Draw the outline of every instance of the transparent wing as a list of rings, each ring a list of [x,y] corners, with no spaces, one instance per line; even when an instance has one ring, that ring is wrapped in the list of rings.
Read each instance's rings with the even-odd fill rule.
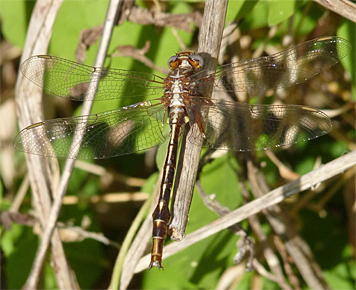
[[[161,105],[159,100],[139,103],[114,110],[92,115],[50,120],[34,124],[22,130],[15,139],[14,144],[15,148],[21,151],[33,154],[52,157],[59,157],[77,159],[98,159],[127,154],[153,147],[163,142],[165,138],[162,134],[163,118],[165,108]],[[83,141],[79,144],[72,144],[74,134],[78,132],[83,135]]]
[[[197,82],[206,82],[215,81],[215,90],[240,91],[255,93],[272,89],[284,88],[308,80],[317,74],[322,70],[328,68],[336,64],[349,53],[351,49],[351,45],[347,40],[337,37],[326,37],[309,41],[298,45],[286,50],[264,57],[242,61],[221,66],[217,72],[207,76],[207,71],[201,71],[192,78]]]
[[[273,147],[278,147],[313,139],[328,133],[331,129],[331,122],[325,113],[319,110],[303,106],[293,105],[252,105],[240,103],[222,101],[212,99],[209,104],[200,105],[200,111],[208,111],[207,116],[201,118],[205,127],[206,138],[204,141],[204,146],[218,149],[231,149],[237,151],[242,151],[261,150]],[[193,133],[189,140],[194,143],[197,137],[201,133],[199,129],[193,127]]]
[[[97,68],[81,64],[57,57],[45,55],[38,55],[30,58],[23,62],[20,69],[24,76],[32,82],[42,88],[46,91],[54,95],[78,101],[84,100],[86,91],[95,90],[95,86],[90,86],[90,80],[93,79],[99,81],[99,87],[96,93],[95,100],[104,100],[115,99],[123,97],[152,95],[160,93],[163,88],[163,79],[156,75],[148,73],[108,68]]]

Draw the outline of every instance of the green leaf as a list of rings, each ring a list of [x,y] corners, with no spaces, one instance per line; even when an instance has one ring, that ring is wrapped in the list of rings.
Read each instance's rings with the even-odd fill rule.
[[[66,256],[71,266],[75,273],[81,289],[92,289],[98,281],[105,263],[104,256],[104,245],[96,240],[87,238],[82,241],[64,242],[63,244]],[[68,223],[69,220],[75,226],[80,226],[84,218],[90,221],[90,225],[86,230],[90,232],[100,233],[102,230],[93,208],[84,202],[76,204],[63,206],[61,212],[60,219],[58,219],[64,223]],[[94,184],[91,182],[87,182],[89,183]]]
[[[258,2],[257,0],[252,0],[248,1],[229,1],[228,6],[226,18],[226,22],[234,21],[242,19],[244,17],[250,13],[254,8]]]
[[[342,256],[342,262],[336,264],[334,268],[330,269],[331,270],[324,271],[325,278],[331,289],[353,289],[355,284],[356,277],[355,272],[356,274],[356,268],[354,256],[354,250],[351,245],[347,245],[344,249]]]
[[[92,289],[98,281],[102,271],[105,265],[104,254],[104,246],[97,241],[92,239],[86,239],[81,242],[64,243],[64,247],[66,254],[66,256],[69,260],[71,266],[75,272],[77,279],[81,289]]]
[[[315,28],[319,20],[324,14],[324,10],[320,6],[313,2],[307,1],[301,2],[303,1],[297,1],[298,9],[296,9],[296,12],[293,17],[293,27],[295,35],[305,35],[311,33]],[[288,22],[285,22],[285,33],[289,32]]]
[[[5,39],[15,46],[20,48],[24,47],[27,30],[28,26],[28,22],[30,19],[33,8],[36,2],[34,1],[20,0],[18,1],[1,1],[1,8],[0,13],[2,22],[2,26],[1,30],[4,35]]]
[[[211,289],[216,288],[216,284],[227,265],[233,265],[233,254],[236,254],[236,246],[237,236],[233,235],[226,230],[197,243],[173,256],[163,261],[164,265],[164,276],[158,269],[154,268],[149,271],[145,271],[144,278],[142,284],[143,289]]]
[[[21,289],[25,283],[28,276],[29,275],[38,245],[37,236],[34,235],[31,227],[16,224],[12,224],[11,229],[3,234],[1,240],[1,246],[7,261],[3,269],[5,273],[7,286],[8,289]]]
[[[62,57],[71,60],[75,60],[75,54],[79,41],[80,32],[85,29],[90,29],[104,23],[104,20],[106,15],[109,2],[108,0],[99,1],[91,0],[84,1],[63,1],[57,16],[53,27],[53,31],[49,48],[48,54]],[[99,45],[100,37],[97,42],[93,47],[92,53],[88,55],[86,61],[92,65],[94,61],[96,52]]]
[[[241,30],[244,31],[248,31],[261,28],[267,26],[267,15],[266,11],[268,11],[268,5],[267,1],[259,1],[253,8],[253,9],[252,13],[247,14],[241,24]]]
[[[356,45],[356,30],[355,23],[351,22],[350,20],[344,19],[343,19],[341,23],[342,23],[339,27],[337,33],[337,35],[346,39],[352,44],[352,48],[351,51],[348,56],[345,57],[341,62],[345,69],[350,75],[352,80],[353,80],[353,91],[352,96],[353,100],[356,100],[356,91],[355,87],[356,83],[356,69],[355,65],[356,61],[356,51],[355,53],[356,48],[355,43]]]
[[[272,0],[268,1],[269,5],[268,16],[268,24],[271,26],[276,25],[286,20],[295,13],[295,9],[296,1],[294,0],[285,1],[283,0]]]
[[[154,191],[156,187],[157,182],[159,182],[158,177],[159,179],[159,174],[160,173],[156,172],[151,175],[151,176],[146,179],[146,183],[144,185],[141,189],[142,192],[150,193],[154,193]]]

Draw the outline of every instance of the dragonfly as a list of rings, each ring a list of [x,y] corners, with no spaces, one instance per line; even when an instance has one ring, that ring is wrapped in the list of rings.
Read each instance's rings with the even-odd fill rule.
[[[204,97],[204,89],[209,85],[214,85],[214,92],[247,92],[253,94],[264,92],[270,89],[285,88],[308,80],[323,70],[336,64],[349,53],[351,46],[348,41],[340,37],[332,36],[312,40],[268,56],[222,65],[213,74],[204,68],[203,58],[191,51],[183,51],[169,58],[168,65],[171,71],[166,78],[149,73],[110,68],[92,67],[53,56],[43,55],[33,56],[22,63],[20,70],[24,76],[50,94],[75,101],[94,100],[99,101],[151,95],[159,95],[158,97],[116,109],[91,115],[56,119],[35,123],[23,129],[15,138],[14,145],[16,149],[32,154],[51,157],[79,159],[101,159],[133,153],[159,145],[165,141],[164,125],[168,123],[170,130],[168,146],[160,189],[159,201],[152,215],[153,220],[151,261],[148,268],[155,267],[162,268],[162,257],[164,242],[171,217],[169,209],[169,204],[176,168],[179,139],[183,131],[187,128],[192,131],[187,141],[198,145],[200,139],[206,147],[239,151],[261,150],[288,145],[322,136],[331,130],[331,121],[325,113],[317,109],[301,105],[275,105],[249,104]],[[73,136],[78,132],[83,136],[78,142]],[[92,85],[91,80],[97,81],[98,85]]]

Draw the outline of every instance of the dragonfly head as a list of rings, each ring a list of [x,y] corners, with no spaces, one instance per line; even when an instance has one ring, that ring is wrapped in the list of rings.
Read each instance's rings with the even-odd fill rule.
[[[194,69],[198,69],[202,67],[204,63],[202,57],[196,54],[192,51],[184,51],[179,53],[178,53],[174,56],[170,57],[168,60],[168,67],[172,70],[173,70],[180,66],[190,66]]]

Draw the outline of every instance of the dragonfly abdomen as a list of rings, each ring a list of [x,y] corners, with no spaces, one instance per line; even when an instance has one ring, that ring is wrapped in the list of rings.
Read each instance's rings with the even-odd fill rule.
[[[151,260],[149,268],[154,267],[158,267],[163,269],[161,264],[162,260],[162,256],[164,241],[166,237],[167,233],[167,226],[170,220],[169,205],[170,195],[174,179],[175,173],[176,164],[178,147],[178,142],[181,125],[178,123],[174,123],[171,127],[171,132],[169,144],[168,151],[165,162],[163,175],[162,182],[160,190],[160,198],[157,206],[153,213],[153,227],[152,236],[153,242],[151,254]]]
[[[187,113],[184,100],[191,90],[189,87],[189,82],[184,81],[194,70],[192,66],[185,64],[184,68],[178,67],[169,75],[165,84],[166,88],[165,93],[163,98],[163,102],[168,109],[168,114],[171,130],[168,150],[164,166],[164,169],[160,191],[160,195],[158,204],[153,213],[153,242],[151,254],[151,260],[149,268],[155,267],[162,268],[162,256],[164,241],[167,235],[167,227],[170,220],[169,203],[172,188],[175,175],[179,137],[181,129],[184,126]]]

